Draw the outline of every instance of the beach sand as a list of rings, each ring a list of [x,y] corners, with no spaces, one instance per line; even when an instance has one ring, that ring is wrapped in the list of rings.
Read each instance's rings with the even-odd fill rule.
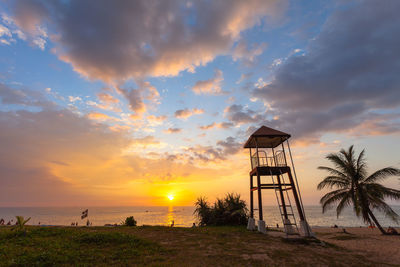
[[[378,262],[400,265],[400,235],[382,235],[378,228],[371,229],[364,227],[360,228],[352,227],[349,228],[345,227],[347,234],[343,232],[343,228],[323,228],[316,227],[312,229],[318,239],[341,247],[352,251],[373,261]],[[400,233],[400,227],[395,229]]]

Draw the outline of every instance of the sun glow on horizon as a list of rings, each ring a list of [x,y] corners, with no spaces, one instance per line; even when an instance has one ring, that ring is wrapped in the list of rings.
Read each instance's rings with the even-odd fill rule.
[[[170,194],[168,195],[167,196],[167,197],[170,201],[174,200],[174,195]]]

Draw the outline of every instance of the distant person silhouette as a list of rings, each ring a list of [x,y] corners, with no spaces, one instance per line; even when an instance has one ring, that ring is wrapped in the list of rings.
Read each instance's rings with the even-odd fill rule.
[[[175,226],[174,225],[174,220],[172,220],[171,227]]]
[[[387,232],[388,234],[393,235],[398,235],[399,234],[396,229],[390,226],[389,225]]]

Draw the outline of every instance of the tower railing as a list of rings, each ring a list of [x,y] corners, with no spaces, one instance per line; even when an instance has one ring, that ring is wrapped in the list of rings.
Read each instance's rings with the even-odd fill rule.
[[[278,167],[287,166],[284,153],[282,150],[276,151],[274,156],[268,156],[267,152],[262,150],[258,152],[258,157],[256,151],[251,157],[252,168],[259,167]]]

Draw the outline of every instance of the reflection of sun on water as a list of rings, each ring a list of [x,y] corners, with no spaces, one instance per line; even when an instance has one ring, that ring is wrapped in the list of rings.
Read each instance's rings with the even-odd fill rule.
[[[170,225],[174,224],[175,222],[175,216],[174,209],[172,205],[172,203],[170,203],[168,208],[167,220],[167,224]],[[169,201],[170,202],[172,202],[173,201],[175,196],[172,194],[168,194],[167,197]]]
[[[167,220],[167,224],[170,225],[173,223],[171,222],[175,222],[175,216],[174,209],[172,205],[171,204],[168,208]]]

